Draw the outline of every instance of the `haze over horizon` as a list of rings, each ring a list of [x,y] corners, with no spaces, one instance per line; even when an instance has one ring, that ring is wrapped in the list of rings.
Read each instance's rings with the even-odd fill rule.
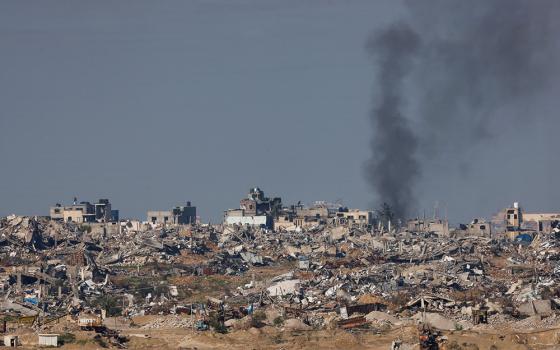
[[[217,222],[225,209],[236,207],[250,188],[258,185],[269,196],[280,196],[285,203],[341,200],[348,207],[373,208],[379,200],[364,180],[364,163],[370,156],[370,139],[374,135],[369,119],[376,73],[365,45],[373,32],[410,15],[404,2],[394,1],[201,0],[197,1],[118,1],[73,2],[7,1],[0,2],[0,162],[0,215],[47,215],[49,206],[78,200],[109,198],[122,217],[145,218],[146,210],[162,210],[191,201],[204,222]],[[480,130],[490,136],[475,144],[454,144],[467,149],[462,159],[455,159],[447,144],[432,145],[434,157],[428,152],[425,168],[416,185],[419,214],[431,211],[436,201],[447,209],[451,222],[466,222],[475,217],[488,216],[517,200],[528,211],[560,212],[556,175],[560,170],[557,141],[560,128],[557,78],[528,105],[506,102],[497,107],[495,113],[538,115],[537,119],[514,118],[508,125],[489,123]],[[447,141],[464,137],[464,127],[446,128]],[[558,76],[558,67],[551,65],[550,77]],[[431,34],[432,27],[421,22],[420,28]],[[411,102],[423,98],[419,95],[411,95]]]

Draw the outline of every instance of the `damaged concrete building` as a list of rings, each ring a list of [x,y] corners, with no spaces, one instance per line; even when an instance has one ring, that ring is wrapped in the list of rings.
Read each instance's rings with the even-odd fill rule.
[[[560,232],[560,212],[538,213],[534,213],[526,212],[519,204],[519,202],[515,202],[512,206],[504,209],[499,212],[493,217],[492,222],[495,232],[505,232],[510,239],[513,239],[520,234],[536,234],[540,233],[547,234]]]
[[[272,228],[273,226],[274,218],[277,217],[282,207],[282,201],[280,197],[270,198],[266,197],[263,191],[259,187],[254,187],[249,192],[246,198],[240,199],[239,209],[230,209],[224,212],[224,224],[229,225],[246,225],[250,226]]]
[[[431,219],[427,218],[416,218],[418,219],[409,220],[407,223],[407,227],[409,231],[414,232],[418,232],[433,233],[439,236],[445,237],[449,237],[449,224],[447,220],[436,218]]]
[[[177,206],[167,211],[147,211],[147,222],[156,225],[182,225],[195,224],[197,221],[197,217],[196,206],[193,206],[190,201],[187,201],[185,206]]]
[[[99,199],[99,201],[95,203],[84,201],[78,203],[77,198],[74,198],[73,205],[64,206],[58,203],[49,209],[50,217],[53,220],[68,222],[83,223],[88,223],[119,222],[119,211],[112,208],[110,201],[107,199]]]
[[[327,225],[357,227],[367,229],[373,225],[375,221],[374,213],[372,211],[357,209],[352,209],[336,204],[329,203],[322,201],[318,201],[307,207],[299,203],[288,207],[284,207],[274,219],[274,231],[290,231],[307,229],[321,225]]]
[[[295,205],[287,206],[283,206],[281,198],[277,197],[271,199],[264,196],[264,192],[257,187],[250,190],[247,198],[240,199],[240,209],[230,209],[225,212],[224,219],[224,224],[229,225],[245,225],[272,229],[275,231],[290,231],[306,229],[320,225],[338,225],[363,228],[366,229],[374,223],[374,216],[372,211],[353,209],[323,202],[316,202],[312,205],[307,207],[299,203]]]
[[[459,227],[453,230],[452,234],[456,236],[473,236],[486,237],[490,238],[492,235],[492,225],[484,219],[479,218],[475,218],[470,224],[459,224]]]

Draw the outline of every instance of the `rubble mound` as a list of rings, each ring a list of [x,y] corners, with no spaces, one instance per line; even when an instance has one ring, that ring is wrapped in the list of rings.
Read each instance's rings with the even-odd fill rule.
[[[140,327],[142,329],[161,329],[182,328],[192,328],[194,325],[194,320],[189,317],[183,317],[176,315],[170,315],[166,316],[158,317]]]

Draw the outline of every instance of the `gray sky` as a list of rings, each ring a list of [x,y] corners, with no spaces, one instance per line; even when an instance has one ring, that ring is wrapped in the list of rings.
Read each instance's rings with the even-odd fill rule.
[[[235,207],[251,186],[259,186],[270,196],[282,196],[285,203],[343,199],[344,205],[369,208],[376,199],[364,181],[363,168],[372,131],[368,120],[373,82],[373,67],[364,48],[368,35],[377,28],[406,15],[404,5],[395,1],[258,0],[154,1],[17,1],[0,1],[0,214],[48,214],[48,207],[57,202],[69,203],[75,195],[82,201],[108,197],[124,217],[143,217],[148,209],[166,209],[189,200],[198,206],[202,221],[218,221],[224,209]],[[450,159],[431,160],[434,171],[425,173],[419,190],[421,207],[431,210],[435,199],[448,204],[449,216],[456,221],[489,214],[517,199],[529,210],[559,210],[557,176],[559,170],[558,149],[552,139],[560,128],[557,99],[552,92],[534,112],[546,116],[534,125],[505,126],[495,137],[472,150],[477,165],[468,169],[446,165]]]

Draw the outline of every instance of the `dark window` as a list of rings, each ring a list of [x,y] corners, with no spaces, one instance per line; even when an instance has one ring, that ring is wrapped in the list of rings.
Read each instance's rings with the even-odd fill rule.
[[[164,222],[167,222],[168,221],[168,217],[166,215],[164,218]]]
[[[517,214],[514,214],[514,219],[517,219]]]
[[[483,230],[487,229],[486,228],[485,225],[480,225],[480,229]]]
[[[151,220],[152,222],[156,222],[157,221],[157,217],[152,217]]]

